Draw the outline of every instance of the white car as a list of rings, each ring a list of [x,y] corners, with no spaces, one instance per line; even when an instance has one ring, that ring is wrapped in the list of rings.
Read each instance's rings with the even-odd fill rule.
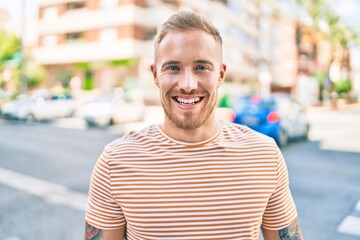
[[[35,105],[35,100],[30,98],[27,96],[21,96],[16,100],[11,102],[5,103],[2,107],[2,115],[6,118],[13,119],[26,120],[31,116],[32,110]]]
[[[32,112],[35,105],[37,101],[41,99],[49,98],[51,97],[51,93],[49,89],[39,89],[37,90],[36,90],[30,94],[23,94],[18,96],[16,100],[9,102],[5,103],[2,107],[2,114],[5,118],[23,120],[27,120],[32,118],[33,116]]]
[[[40,98],[36,100],[36,102],[33,108],[31,113],[33,118],[36,120],[50,120],[58,118],[69,117],[73,116],[76,112],[77,106],[75,102],[72,98],[71,96],[65,94],[61,94],[59,95],[53,96],[49,99]]]
[[[113,124],[118,124],[132,122],[136,122],[142,120],[144,117],[145,106],[143,102],[141,97],[137,96],[136,94],[126,93],[120,88],[114,90],[109,93],[104,94],[92,101],[83,106],[82,113],[82,118],[86,121],[88,125],[107,126]]]
[[[31,96],[25,95],[20,96],[17,100],[4,104],[2,108],[2,113],[6,118],[24,120],[50,120],[63,117],[67,117],[71,116],[75,113],[76,109],[76,104],[70,95],[62,94],[55,96],[51,96],[50,92],[41,90],[39,90],[32,94]]]

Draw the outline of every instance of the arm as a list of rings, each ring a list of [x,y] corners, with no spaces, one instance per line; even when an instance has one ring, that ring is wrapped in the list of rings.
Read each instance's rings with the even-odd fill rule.
[[[105,230],[99,229],[91,225],[86,222],[85,233],[84,240],[123,240],[125,236],[125,226],[120,229],[114,230]]]
[[[295,220],[292,224],[285,228],[278,230],[270,230],[263,228],[262,229],[263,236],[265,240],[302,240],[304,239],[301,232],[300,228],[299,228],[297,220]]]

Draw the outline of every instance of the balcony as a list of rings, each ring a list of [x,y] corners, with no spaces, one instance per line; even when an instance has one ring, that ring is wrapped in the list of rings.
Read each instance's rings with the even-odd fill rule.
[[[59,64],[70,64],[80,62],[93,62],[132,58],[147,57],[143,55],[153,53],[147,49],[154,47],[147,41],[140,41],[132,39],[124,39],[112,42],[110,47],[108,43],[96,42],[77,42],[54,46],[38,47],[34,53],[35,59],[38,63],[46,65]]]

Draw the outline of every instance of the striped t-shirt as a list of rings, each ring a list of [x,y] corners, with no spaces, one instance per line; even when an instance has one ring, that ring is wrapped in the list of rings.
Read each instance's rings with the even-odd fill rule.
[[[166,135],[156,124],[139,131],[131,132],[106,146],[93,171],[90,187],[88,205],[86,212],[86,222],[100,229],[109,230],[120,228],[126,224],[126,240],[163,239],[189,239],[193,240],[206,239],[259,239],[261,226],[267,229],[276,230],[289,226],[297,214],[289,188],[287,168],[281,153],[273,140],[244,126],[220,121],[218,131],[211,139],[195,143],[188,143],[175,140]]]

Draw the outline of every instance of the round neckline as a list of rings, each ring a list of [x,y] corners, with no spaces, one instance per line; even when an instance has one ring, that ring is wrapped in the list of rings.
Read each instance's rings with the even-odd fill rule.
[[[219,137],[222,127],[221,124],[217,121],[216,120],[217,128],[217,132],[211,137],[207,139],[197,142],[186,142],[177,140],[169,136],[160,128],[159,124],[155,124],[156,127],[160,134],[167,139],[174,143],[186,146],[191,147],[202,145],[204,145],[213,141]]]

